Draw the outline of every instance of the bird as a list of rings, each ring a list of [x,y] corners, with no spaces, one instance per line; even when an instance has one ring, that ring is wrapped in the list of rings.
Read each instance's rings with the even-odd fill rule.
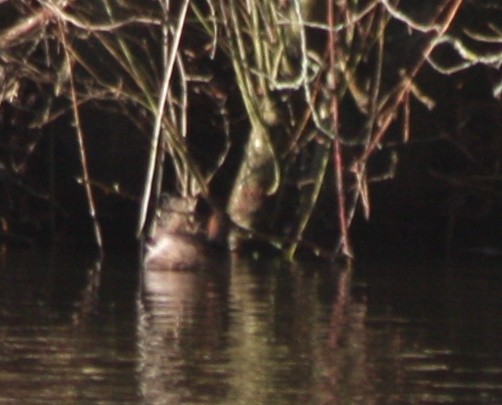
[[[205,223],[205,229],[199,231],[199,226],[188,224],[188,217],[193,218],[193,212],[171,211],[164,209],[157,220],[151,236],[146,239],[144,259],[145,268],[150,271],[173,270],[177,271],[206,270],[217,265],[226,257],[227,251],[226,241],[228,233],[229,221],[228,216],[222,210],[214,210]],[[172,201],[169,206],[174,206]]]

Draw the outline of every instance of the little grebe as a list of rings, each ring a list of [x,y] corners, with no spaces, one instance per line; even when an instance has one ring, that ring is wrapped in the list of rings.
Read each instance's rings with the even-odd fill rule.
[[[194,211],[195,204],[192,200],[188,200],[175,197],[171,197],[168,203],[162,207],[154,224],[151,237],[147,241],[144,262],[147,270],[192,270],[207,269],[212,267],[226,255],[225,241],[228,230],[228,220],[226,214],[214,211],[207,221],[205,231],[200,230],[201,226],[196,221]]]

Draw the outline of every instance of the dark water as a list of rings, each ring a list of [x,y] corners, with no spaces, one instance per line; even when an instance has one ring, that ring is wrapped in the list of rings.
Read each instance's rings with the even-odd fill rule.
[[[27,404],[36,403],[167,404],[307,404],[502,403],[502,263],[438,266],[394,266],[356,265],[352,270],[324,268],[316,263],[286,267],[277,263],[235,261],[229,273],[213,274],[177,273],[154,274],[138,281],[137,260],[132,257],[109,257],[99,269],[92,260],[74,253],[51,253],[24,251],[3,251],[0,261],[0,403]]]

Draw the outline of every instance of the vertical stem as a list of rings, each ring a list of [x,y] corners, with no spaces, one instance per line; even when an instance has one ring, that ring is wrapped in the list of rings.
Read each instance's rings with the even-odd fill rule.
[[[338,205],[338,218],[340,229],[341,245],[342,253],[348,257],[352,257],[351,249],[348,234],[347,217],[346,212],[345,191],[343,177],[343,153],[338,134],[339,120],[338,101],[336,95],[336,42],[334,26],[335,26],[335,19],[334,0],[328,0],[328,21],[329,31],[328,44],[329,66],[327,76],[328,85],[332,91],[331,95],[330,108],[332,123],[332,131],[337,135],[333,141],[333,154],[336,184],[336,188]],[[333,256],[337,253],[334,251]]]
[[[49,173],[50,213],[50,221],[51,243],[55,242],[55,235],[56,231],[55,218],[56,212],[55,208],[56,204],[55,193],[55,152],[54,131],[55,130],[51,129],[49,135]]]
[[[103,248],[101,232],[99,222],[97,218],[95,203],[90,181],[87,158],[85,147],[84,136],[81,124],[74,78],[72,67],[72,61],[68,50],[65,29],[65,22],[59,19],[59,31],[62,42],[69,74],[71,100],[73,107],[72,109],[74,117],[77,138],[79,146],[80,159],[82,168],[83,183],[87,199],[88,206],[93,225],[95,238],[97,246],[101,254]]]
[[[177,27],[175,31],[171,50],[170,51],[167,65],[165,68],[164,75],[159,102],[158,106],[156,110],[155,124],[151,142],[150,157],[142,200],[140,209],[137,233],[138,237],[143,230],[148,210],[155,171],[159,147],[163,115],[168,95],[169,87],[175,61],[188,7],[190,0],[185,0],[179,14]]]
[[[305,196],[305,201],[301,206],[299,218],[296,225],[296,230],[293,234],[293,239],[290,245],[284,254],[288,260],[293,260],[296,250],[305,230],[319,197],[324,180],[329,160],[330,152],[330,144],[326,143],[317,145],[314,159],[315,171],[313,175],[315,179],[312,189],[308,196]]]
[[[337,138],[333,141],[334,145],[333,151],[334,157],[337,193],[338,207],[338,214],[341,237],[341,247],[343,255],[349,257],[353,257],[348,234],[348,227],[346,210],[345,193],[343,178],[343,160],[341,146],[339,139]],[[336,251],[332,254],[335,255]]]

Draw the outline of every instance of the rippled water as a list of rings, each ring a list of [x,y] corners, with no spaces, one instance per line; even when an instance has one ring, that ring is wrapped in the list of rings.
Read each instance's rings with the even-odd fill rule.
[[[502,264],[472,264],[468,266],[381,266],[360,264],[351,269],[328,269],[316,263],[287,266],[272,261],[252,262],[237,260],[210,274],[182,273],[152,273],[139,278],[137,260],[132,257],[108,257],[100,268],[91,260],[75,253],[53,254],[31,251],[3,251],[0,262],[0,403],[207,404],[269,404],[502,403]]]

